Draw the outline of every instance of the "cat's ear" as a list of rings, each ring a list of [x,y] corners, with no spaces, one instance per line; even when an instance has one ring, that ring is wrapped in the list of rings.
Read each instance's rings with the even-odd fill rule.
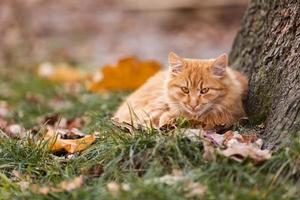
[[[168,56],[169,68],[171,73],[175,75],[179,73],[182,69],[184,64],[183,61],[183,59],[173,52],[170,52]]]
[[[214,76],[218,78],[222,78],[225,74],[226,70],[227,65],[228,67],[228,58],[226,54],[223,54],[221,55],[215,59],[215,60],[211,68],[211,71],[213,75]]]

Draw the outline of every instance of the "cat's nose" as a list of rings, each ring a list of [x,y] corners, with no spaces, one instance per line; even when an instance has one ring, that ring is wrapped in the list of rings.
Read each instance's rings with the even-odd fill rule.
[[[197,105],[198,104],[194,105],[189,104],[188,107],[192,110],[196,110]]]
[[[197,100],[191,100],[189,103],[189,107],[193,110],[195,110],[198,105],[198,104]]]
[[[197,106],[196,104],[195,106],[191,106],[192,109],[195,110]]]

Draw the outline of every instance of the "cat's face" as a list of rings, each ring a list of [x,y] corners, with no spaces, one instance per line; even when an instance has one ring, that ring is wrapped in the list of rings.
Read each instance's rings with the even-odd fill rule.
[[[184,112],[194,116],[199,116],[207,112],[213,108],[226,94],[227,90],[225,82],[226,81],[225,77],[226,73],[227,59],[227,55],[222,55],[215,59],[207,60],[193,59],[189,59],[181,58],[173,53],[169,53],[169,62],[170,66],[169,73],[169,78],[167,86],[168,95],[174,105],[178,109]]]

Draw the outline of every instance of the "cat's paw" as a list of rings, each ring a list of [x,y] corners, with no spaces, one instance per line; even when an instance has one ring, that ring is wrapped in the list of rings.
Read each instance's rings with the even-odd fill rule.
[[[173,116],[168,113],[165,113],[160,117],[159,122],[159,127],[171,126],[174,125],[175,119]]]

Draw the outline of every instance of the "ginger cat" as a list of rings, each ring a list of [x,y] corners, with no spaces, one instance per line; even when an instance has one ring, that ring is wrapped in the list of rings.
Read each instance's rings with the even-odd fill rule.
[[[231,125],[245,115],[242,102],[247,93],[248,81],[246,77],[237,71],[227,66],[228,62],[227,55],[223,54],[215,59],[206,59],[208,60],[182,58],[172,52],[169,55],[169,70],[159,72],[151,78],[143,85],[127,98],[125,102],[119,107],[113,118],[115,120],[122,122],[145,125],[150,125],[160,127],[167,124],[171,124],[175,118],[182,116],[189,120],[201,125],[204,129],[212,129],[218,125]]]

